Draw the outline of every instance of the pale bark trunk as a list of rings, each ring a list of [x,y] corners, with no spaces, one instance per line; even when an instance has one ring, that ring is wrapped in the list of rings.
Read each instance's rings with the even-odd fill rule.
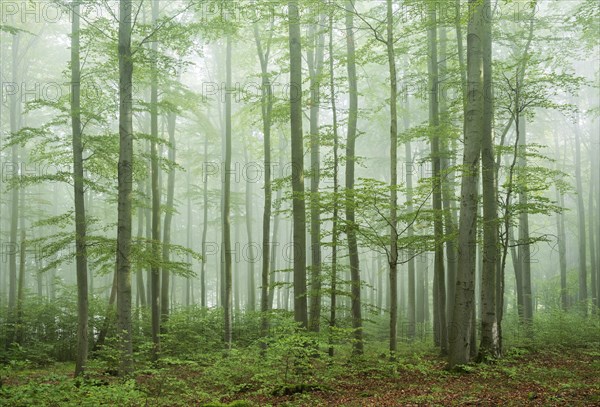
[[[319,193],[320,173],[320,146],[319,123],[320,95],[320,78],[322,74],[324,54],[324,36],[320,27],[324,25],[324,14],[319,17],[319,24],[311,26],[310,41],[315,48],[314,52],[310,45],[307,49],[307,58],[309,71],[311,102],[309,115],[310,133],[311,168],[310,172],[311,176],[310,188],[311,192],[310,209],[310,237],[311,253],[310,298],[309,329],[314,332],[319,332],[320,328],[321,302],[321,246],[320,239],[321,229]],[[318,35],[316,31],[321,31]]]
[[[580,136],[579,123],[576,123],[575,134],[575,170],[577,201],[578,229],[579,269],[578,273],[579,277],[579,305],[583,314],[587,314],[587,301],[588,297],[587,280],[586,249],[586,234],[585,211],[583,197],[583,192],[581,168],[581,141]]]
[[[231,167],[231,94],[228,90],[225,95],[225,141],[223,182],[222,221],[223,238],[224,276],[224,297],[222,301],[224,309],[224,341],[227,349],[231,349],[232,341],[232,265],[231,248],[230,225],[230,211]],[[226,49],[226,90],[231,89],[231,65],[232,51],[231,36],[228,34]]]
[[[468,28],[467,44],[468,52],[467,57],[468,93],[467,106],[465,111],[466,121],[464,138],[463,169],[461,187],[461,200],[458,245],[458,264],[454,310],[450,326],[449,343],[449,364],[451,368],[469,362],[471,349],[475,344],[471,343],[472,317],[474,306],[474,278],[476,262],[477,216],[477,208],[478,198],[477,181],[479,174],[479,164],[481,145],[481,135],[483,124],[483,86],[481,28],[483,17],[482,6],[478,0],[469,0],[469,5],[474,12],[470,17]]]

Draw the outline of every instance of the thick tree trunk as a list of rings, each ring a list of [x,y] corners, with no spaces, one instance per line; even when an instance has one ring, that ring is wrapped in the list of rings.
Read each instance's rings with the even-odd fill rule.
[[[468,26],[467,47],[468,51],[467,56],[468,96],[465,114],[466,122],[464,138],[463,169],[461,187],[461,200],[458,245],[458,265],[455,298],[455,303],[449,336],[449,364],[451,368],[469,362],[471,349],[475,344],[471,343],[472,317],[474,306],[474,279],[476,260],[477,218],[478,193],[477,186],[481,145],[481,136],[483,128],[483,86],[481,29],[483,21],[483,15],[482,4],[477,0],[469,0],[470,10],[473,10]]]
[[[151,89],[150,112],[150,121],[151,149],[150,153],[151,165],[151,193],[152,197],[151,230],[151,235],[152,241],[151,246],[152,256],[155,260],[159,260],[161,235],[160,226],[160,218],[161,192],[159,186],[159,161],[157,145],[158,133],[158,76],[156,64],[157,43],[153,41],[152,46],[153,57],[151,61]],[[160,353],[160,270],[156,261],[151,265],[150,278],[150,286],[151,326],[153,345],[153,359],[157,360]],[[152,5],[152,15],[153,25],[158,20],[159,0],[153,0]]]
[[[80,48],[79,43],[80,15],[80,0],[75,0],[72,6],[73,13],[72,20],[71,53],[71,113],[72,135],[73,169],[74,200],[75,220],[76,269],[78,313],[77,346],[75,377],[84,373],[87,361],[88,347],[88,280],[86,234],[85,194],[84,185],[83,149],[81,125],[80,84],[81,80],[80,69]]]
[[[481,278],[481,339],[479,352],[480,358],[493,357],[499,357],[501,353],[499,335],[499,322],[497,316],[496,299],[498,239],[498,217],[493,140],[493,96],[489,94],[484,98],[483,117],[482,152],[483,226],[483,262]],[[486,17],[482,31],[483,67],[483,82],[484,90],[492,89],[492,47],[491,28],[492,22]],[[484,0],[483,5],[484,15],[491,16],[490,0]]]
[[[119,59],[119,135],[118,192],[117,249],[116,257],[117,277],[117,298],[118,334],[120,338],[121,350],[120,375],[130,374],[133,370],[133,363],[131,311],[131,249],[132,221],[131,216],[132,194],[133,150],[132,99],[132,84],[133,62],[131,49],[132,9],[131,0],[120,1],[118,54]]]
[[[348,239],[348,247],[350,266],[350,282],[351,286],[350,293],[352,321],[354,331],[353,354],[363,354],[362,312],[361,305],[361,289],[360,269],[356,234],[354,189],[355,173],[355,146],[357,134],[358,100],[355,54],[354,23],[353,5],[351,1],[347,1],[345,22],[346,26],[347,68],[349,92],[349,104],[346,149],[346,166],[345,177],[346,199],[345,213],[347,225],[346,232]]]
[[[295,320],[303,328],[308,327],[306,276],[306,231],[305,227],[306,221],[304,189],[303,135],[302,128],[302,61],[300,23],[300,19],[297,0],[290,0],[288,8],[289,16],[290,83],[290,93],[291,149],[292,183],[293,200],[292,204],[293,222],[293,259],[294,315]]]

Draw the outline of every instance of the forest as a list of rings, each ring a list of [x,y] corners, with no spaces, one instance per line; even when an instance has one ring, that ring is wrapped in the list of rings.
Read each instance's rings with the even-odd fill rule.
[[[1,0],[0,13],[0,406],[211,406],[600,405],[600,2],[591,0]]]

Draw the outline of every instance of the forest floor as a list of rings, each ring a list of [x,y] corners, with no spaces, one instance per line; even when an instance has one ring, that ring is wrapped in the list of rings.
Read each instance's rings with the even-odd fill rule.
[[[265,382],[257,386],[255,379],[244,382],[242,372],[233,380],[226,375],[236,373],[223,371],[223,378],[207,377],[207,370],[196,364],[175,362],[156,371],[151,370],[139,372],[135,378],[124,382],[112,376],[91,376],[81,382],[72,379],[72,364],[54,364],[43,369],[15,368],[3,370],[0,383],[0,406],[94,406],[99,405],[140,406],[359,406],[473,405],[482,406],[508,405],[513,406],[533,405],[600,406],[600,350],[596,347],[534,351],[514,349],[498,362],[486,364],[469,365],[460,373],[446,371],[444,359],[430,352],[401,356],[394,364],[382,356],[366,358],[359,363],[341,363],[333,369],[323,360],[312,363],[310,369],[320,369],[322,374],[311,373],[303,382],[274,387]],[[251,368],[240,364],[240,371]]]

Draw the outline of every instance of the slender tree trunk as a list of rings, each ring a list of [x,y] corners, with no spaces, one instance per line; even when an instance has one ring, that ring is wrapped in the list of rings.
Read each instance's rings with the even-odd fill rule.
[[[256,298],[255,291],[256,293],[255,274],[255,263],[256,259],[254,251],[254,244],[252,230],[252,221],[253,217],[252,202],[253,198],[252,183],[253,181],[246,175],[245,211],[246,213],[245,220],[248,245],[248,259],[246,259],[248,267],[247,272],[248,272],[247,285],[247,310],[253,313],[256,309]],[[244,155],[247,167],[249,169],[248,148],[244,149]]]
[[[477,0],[469,0],[469,6],[473,13],[470,17],[468,26],[467,47],[468,51],[467,58],[468,93],[467,107],[465,111],[466,121],[464,139],[463,169],[461,187],[461,200],[458,245],[458,265],[455,298],[455,303],[449,336],[449,364],[451,368],[469,362],[471,349],[475,344],[471,343],[472,317],[474,306],[474,278],[476,262],[477,217],[477,208],[478,198],[477,181],[479,174],[479,164],[481,145],[481,136],[483,128],[483,89],[481,28],[483,17],[482,4]]]
[[[527,212],[528,202],[528,192],[526,187],[521,187],[519,194],[519,204],[523,209],[519,214],[518,245],[518,261],[521,272],[521,277],[523,292],[523,320],[528,335],[532,335],[531,326],[533,319],[533,303],[531,277],[531,249],[529,241],[529,217]],[[519,133],[519,156],[518,165],[522,174],[521,184],[526,182],[527,164],[526,150],[527,146],[526,121],[525,117],[519,117],[517,126]]]
[[[88,349],[88,277],[86,237],[86,224],[83,155],[83,149],[81,125],[80,84],[81,80],[80,69],[80,48],[79,44],[80,14],[80,0],[74,0],[72,7],[73,11],[71,41],[71,113],[72,135],[73,165],[74,203],[75,211],[76,272],[78,307],[77,350],[75,372],[75,377],[84,374],[87,361]]]
[[[590,175],[589,198],[588,208],[589,212],[589,223],[588,227],[589,237],[590,261],[591,269],[591,289],[592,303],[595,308],[593,308],[595,313],[598,304],[598,300],[596,272],[597,268],[596,260],[594,230],[594,221],[595,217],[594,206],[594,192],[596,188],[598,188],[594,175],[594,165],[592,161],[590,161]]]
[[[224,281],[224,297],[222,301],[224,309],[224,339],[227,349],[231,349],[232,341],[232,267],[231,248],[230,225],[230,211],[231,167],[231,94],[228,90],[225,95],[225,144],[223,184],[222,219],[223,223],[222,227],[223,233]],[[228,34],[226,49],[226,90],[231,89],[231,65],[232,51],[231,36]]]
[[[578,229],[579,259],[579,304],[583,315],[587,314],[587,302],[588,298],[587,279],[586,250],[586,237],[585,233],[586,229],[584,204],[583,197],[583,192],[581,168],[581,141],[580,136],[579,123],[577,123],[575,130],[575,170],[577,201]]]
[[[481,339],[479,352],[480,358],[500,357],[499,324],[497,317],[496,298],[498,239],[498,217],[493,140],[493,96],[489,93],[484,97],[483,116],[482,151],[481,150],[482,162],[483,216],[483,254],[482,258],[483,264],[481,278]],[[489,18],[485,18],[482,31],[483,67],[483,88],[487,93],[492,87],[492,48],[491,27],[492,23]],[[484,15],[491,16],[490,0],[484,0],[483,5]]]
[[[434,231],[435,247],[434,270],[434,309],[439,335],[439,345],[443,355],[447,354],[447,331],[446,308],[446,291],[444,261],[444,238],[442,204],[442,180],[439,127],[440,123],[439,118],[438,82],[439,78],[437,47],[437,21],[436,4],[432,2],[429,6],[429,26],[428,30],[429,56],[429,125],[432,129],[431,142],[431,155],[433,171],[433,182],[432,205],[434,213]]]
[[[353,8],[352,1],[348,0],[346,4],[346,30],[347,64],[349,95],[349,102],[346,149],[346,171],[345,176],[346,198],[346,205],[345,209],[347,225],[346,232],[348,239],[348,246],[350,265],[350,275],[351,285],[350,296],[351,302],[352,324],[354,331],[353,354],[363,354],[362,312],[361,307],[361,289],[360,269],[356,234],[355,215],[354,183],[355,177],[355,145],[357,134],[358,97],[356,71]]]
[[[398,291],[397,286],[398,251],[397,212],[397,102],[397,79],[395,57],[393,28],[394,29],[392,1],[387,0],[386,35],[386,43],[390,82],[390,213],[389,217],[390,231],[390,250],[388,258],[389,268],[390,296],[390,332],[389,345],[390,355],[393,359],[397,350]]]
[[[271,115],[273,103],[272,94],[272,89],[268,73],[268,67],[270,50],[270,46],[272,35],[270,36],[264,51],[261,42],[257,24],[254,24],[253,31],[261,68],[261,113],[263,125],[264,176],[264,197],[263,212],[262,235],[262,258],[261,281],[261,300],[260,304],[261,316],[261,336],[266,337],[268,333],[268,320],[267,313],[272,306],[272,295],[274,288],[269,288],[269,278],[270,270],[274,262],[270,258],[271,245],[275,242],[269,242],[271,223],[272,196],[271,173]],[[273,245],[273,254],[276,248]],[[273,32],[271,24],[271,33]]]
[[[132,9],[131,0],[124,0],[120,2],[119,27],[119,43],[118,47],[119,65],[119,98],[120,102],[119,115],[119,136],[120,140],[118,174],[118,213],[116,266],[117,270],[117,299],[118,333],[121,344],[121,352],[120,375],[129,375],[133,370],[133,362],[131,312],[131,258],[131,247],[132,223],[131,214],[132,192],[133,154],[132,95],[132,84],[133,62],[131,49]]]
[[[161,329],[164,330],[164,325],[169,316],[170,297],[170,281],[171,277],[169,269],[172,221],[174,209],[175,168],[171,167],[168,172],[167,181],[166,211],[163,222],[162,260],[163,264],[161,275],[161,293],[160,297],[161,307]],[[169,139],[168,156],[169,160],[174,163],[176,159],[176,146],[175,133],[176,117],[174,113],[167,114],[167,130]]]
[[[338,151],[339,147],[338,126],[336,103],[335,83],[334,76],[334,59],[333,36],[333,15],[329,14],[329,41],[328,45],[329,57],[329,86],[332,116],[333,146],[333,204],[332,227],[332,240],[331,245],[332,255],[331,259],[330,294],[329,338],[329,346],[328,353],[330,357],[334,357],[334,332],[336,325],[337,313],[337,270],[338,230],[338,219],[339,215],[338,200],[339,182],[338,178],[339,172],[339,162]]]
[[[565,312],[568,308],[567,270],[566,247],[566,238],[564,218],[564,212],[557,212],[556,216],[557,234],[560,274],[560,301],[561,307]],[[555,187],[556,197],[556,201],[561,208],[565,208],[564,196],[558,187]],[[554,139],[557,156],[559,155],[558,135],[557,137],[556,133]]]
[[[202,258],[201,263],[200,281],[201,287],[201,307],[203,308],[207,307],[206,277],[206,243],[208,227],[208,179],[207,168],[205,167],[202,174],[203,178],[203,219],[202,242],[201,254]],[[208,133],[204,139],[204,165],[206,166],[208,162]]]
[[[17,293],[16,313],[14,333],[14,341],[19,345],[23,345],[24,341],[24,322],[23,318],[25,289],[26,283],[26,234],[24,224],[24,218],[22,214],[20,220],[21,225],[20,230],[19,261],[19,269]],[[24,190],[22,187],[20,192],[22,205],[24,203]]]
[[[136,267],[136,286],[137,296],[139,300],[141,307],[147,307],[146,298],[146,292],[144,283],[143,272],[141,265]],[[144,210],[142,206],[137,209],[137,215],[138,221],[136,237],[141,242],[143,238],[144,214]],[[143,188],[143,181],[139,181],[138,188],[141,192]]]
[[[408,257],[407,268],[408,273],[407,278],[407,315],[408,329],[407,334],[409,339],[414,339],[416,324],[416,302],[415,265],[414,252],[409,249],[407,253]],[[414,210],[413,203],[413,173],[415,169],[412,154],[412,146],[410,140],[405,142],[405,160],[406,204],[407,212],[411,214]],[[407,98],[406,105],[406,112],[404,115],[404,127],[406,131],[410,128],[409,113],[410,113],[408,96]],[[412,238],[414,234],[414,229],[411,224],[407,229],[407,237]]]
[[[306,221],[303,172],[304,172],[303,153],[302,110],[302,61],[300,23],[300,18],[297,0],[290,0],[288,8],[289,16],[290,81],[290,96],[291,142],[292,186],[293,198],[292,202],[293,224],[293,266],[294,288],[294,319],[303,329],[308,326],[306,287],[306,266],[305,262],[306,252],[306,232],[305,225]]]
[[[16,307],[17,287],[17,272],[18,234],[19,204],[19,192],[18,181],[12,186],[11,195],[10,213],[9,260],[9,284],[8,315],[11,320]],[[13,35],[12,40],[12,66],[12,83],[18,83],[19,78],[17,72],[19,68],[18,63],[19,59],[18,57],[20,38],[18,33]],[[16,93],[9,97],[10,113],[9,117],[11,134],[14,134],[18,129],[18,119],[19,103]],[[11,158],[15,177],[20,176],[19,153],[19,149],[18,144],[14,143],[11,148]],[[6,345],[10,345],[9,340]]]
[[[307,47],[307,58],[309,73],[311,102],[309,114],[310,133],[311,169],[311,180],[310,187],[311,191],[310,208],[310,235],[311,253],[310,298],[309,329],[314,332],[319,332],[320,328],[321,302],[321,246],[320,239],[321,229],[319,192],[320,174],[320,145],[319,122],[320,98],[320,79],[322,75],[324,54],[324,36],[321,28],[324,24],[324,14],[319,17],[319,24],[313,24],[310,29],[310,36],[311,46]]]

